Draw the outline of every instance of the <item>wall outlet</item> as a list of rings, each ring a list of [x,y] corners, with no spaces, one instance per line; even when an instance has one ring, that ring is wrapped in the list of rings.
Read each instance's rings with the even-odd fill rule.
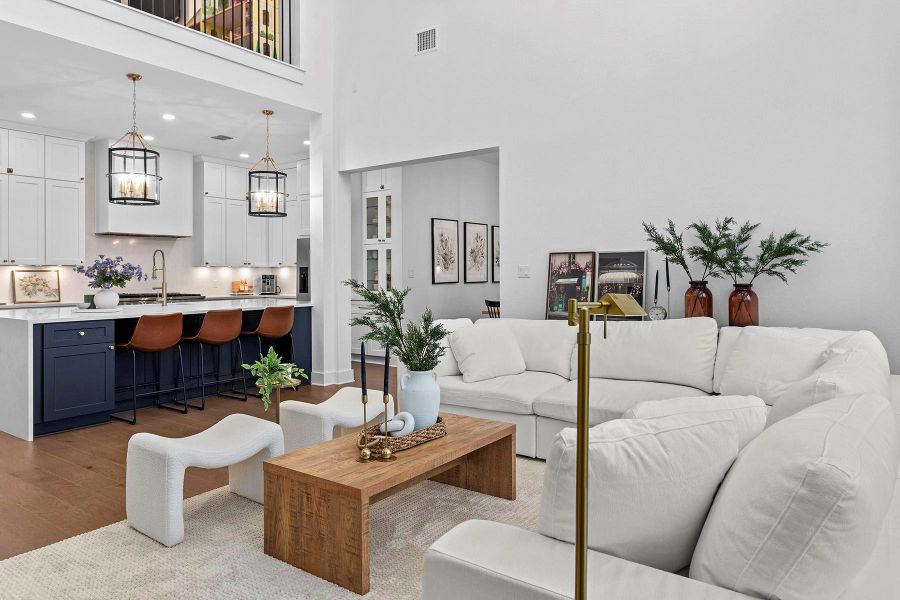
[[[517,274],[518,278],[530,278],[530,269],[529,265],[518,265]]]
[[[415,272],[413,269],[409,269],[407,273],[407,278],[411,279],[415,278]]]

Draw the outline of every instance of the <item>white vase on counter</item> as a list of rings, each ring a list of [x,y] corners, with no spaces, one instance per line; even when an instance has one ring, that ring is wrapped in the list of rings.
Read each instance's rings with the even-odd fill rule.
[[[114,289],[102,289],[94,295],[93,300],[95,308],[100,309],[111,309],[116,307],[119,303],[119,295]]]
[[[411,371],[401,375],[400,384],[402,395],[400,400],[401,410],[410,413],[414,419],[415,431],[434,425],[437,419],[440,407],[440,388],[437,383],[437,377],[435,371]]]

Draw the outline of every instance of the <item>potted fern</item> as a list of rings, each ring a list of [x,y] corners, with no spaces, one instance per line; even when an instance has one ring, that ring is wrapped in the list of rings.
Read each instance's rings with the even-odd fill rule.
[[[752,288],[755,280],[762,275],[775,277],[787,284],[787,273],[794,273],[807,262],[810,254],[820,252],[829,244],[815,240],[794,230],[777,237],[772,233],[760,240],[756,255],[751,257],[748,252],[752,235],[760,224],[747,222],[726,237],[723,251],[720,256],[719,269],[732,279],[734,288],[728,299],[729,326],[744,326],[759,325],[759,301],[757,295]]]
[[[403,392],[403,410],[413,415],[416,430],[431,426],[437,421],[440,403],[440,389],[436,382],[435,368],[446,350],[441,341],[449,334],[442,325],[435,323],[430,309],[426,308],[419,324],[405,320],[405,299],[411,290],[381,289],[371,290],[359,280],[351,279],[344,282],[355,293],[372,307],[365,315],[351,319],[350,326],[363,326],[369,330],[362,336],[362,341],[375,341],[389,349],[409,371],[401,378],[400,387]]]
[[[281,358],[271,346],[266,355],[261,355],[259,359],[251,364],[243,364],[242,368],[249,371],[256,378],[256,384],[260,391],[260,395],[263,401],[264,408],[267,412],[272,401],[271,396],[274,390],[276,394],[275,411],[275,422],[280,423],[280,389],[287,387],[294,389],[300,382],[298,378],[308,379],[308,375],[294,364],[281,362]]]

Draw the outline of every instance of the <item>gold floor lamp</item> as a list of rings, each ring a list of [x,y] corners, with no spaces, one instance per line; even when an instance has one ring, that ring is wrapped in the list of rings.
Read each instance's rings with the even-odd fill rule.
[[[568,325],[578,327],[577,341],[578,355],[577,406],[576,513],[576,561],[575,600],[587,600],[587,567],[588,521],[587,511],[588,493],[588,432],[590,427],[589,418],[590,345],[591,341],[590,324],[592,315],[603,315],[603,338],[607,337],[607,316],[628,317],[642,317],[647,314],[631,294],[613,294],[607,293],[595,302],[578,302],[575,298],[568,301]]]

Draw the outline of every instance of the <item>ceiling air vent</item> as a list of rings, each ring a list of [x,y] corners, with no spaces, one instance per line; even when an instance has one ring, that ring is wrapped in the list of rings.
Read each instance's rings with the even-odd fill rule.
[[[437,40],[437,27],[421,31],[416,34],[416,55],[434,51],[438,49]]]
[[[220,135],[211,136],[211,140],[212,139],[220,141],[226,141],[231,140],[234,138],[233,137],[222,134],[218,134]]]

